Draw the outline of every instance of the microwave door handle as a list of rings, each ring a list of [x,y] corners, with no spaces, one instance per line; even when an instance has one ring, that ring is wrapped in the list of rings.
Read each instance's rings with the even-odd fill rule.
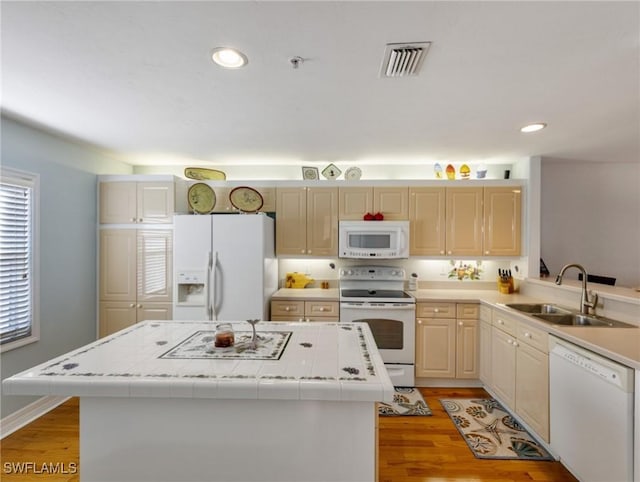
[[[400,230],[401,238],[401,243],[402,251],[404,251],[406,249],[407,245],[407,238],[406,233],[404,229],[402,229]]]

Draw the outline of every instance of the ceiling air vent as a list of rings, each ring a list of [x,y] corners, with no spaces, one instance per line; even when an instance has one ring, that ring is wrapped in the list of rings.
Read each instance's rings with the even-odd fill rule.
[[[384,55],[381,71],[381,77],[388,77],[415,76],[418,74],[431,42],[418,42],[414,43],[397,43],[387,44]]]

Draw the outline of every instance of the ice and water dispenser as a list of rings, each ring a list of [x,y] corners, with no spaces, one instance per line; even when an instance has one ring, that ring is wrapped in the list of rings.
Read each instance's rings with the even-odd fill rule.
[[[190,306],[204,306],[206,302],[206,285],[207,271],[183,271],[178,273],[177,274],[177,305]]]

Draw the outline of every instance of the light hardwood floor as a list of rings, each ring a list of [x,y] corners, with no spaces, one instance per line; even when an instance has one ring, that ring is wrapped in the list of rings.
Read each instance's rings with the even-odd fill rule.
[[[501,460],[479,460],[474,457],[439,402],[439,398],[470,397],[487,397],[487,393],[481,389],[420,389],[433,412],[432,417],[379,417],[379,482],[510,481],[577,481],[558,462],[505,461]],[[29,474],[9,473],[5,470],[7,463],[32,462],[41,469],[43,464],[56,464],[68,471],[76,463],[79,468],[78,447],[78,399],[74,398],[1,441],[1,481],[76,482],[80,480],[79,473],[71,474],[34,473],[31,469]]]

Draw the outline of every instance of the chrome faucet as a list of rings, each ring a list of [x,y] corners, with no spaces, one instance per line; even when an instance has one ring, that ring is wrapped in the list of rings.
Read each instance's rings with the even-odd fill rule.
[[[582,287],[580,305],[580,313],[584,315],[588,315],[590,309],[595,310],[597,304],[598,296],[596,293],[592,293],[592,298],[590,301],[587,289],[587,273],[584,267],[579,264],[572,263],[565,265],[557,276],[555,282],[557,285],[561,285],[565,271],[569,268],[574,267],[581,271],[582,275]]]

